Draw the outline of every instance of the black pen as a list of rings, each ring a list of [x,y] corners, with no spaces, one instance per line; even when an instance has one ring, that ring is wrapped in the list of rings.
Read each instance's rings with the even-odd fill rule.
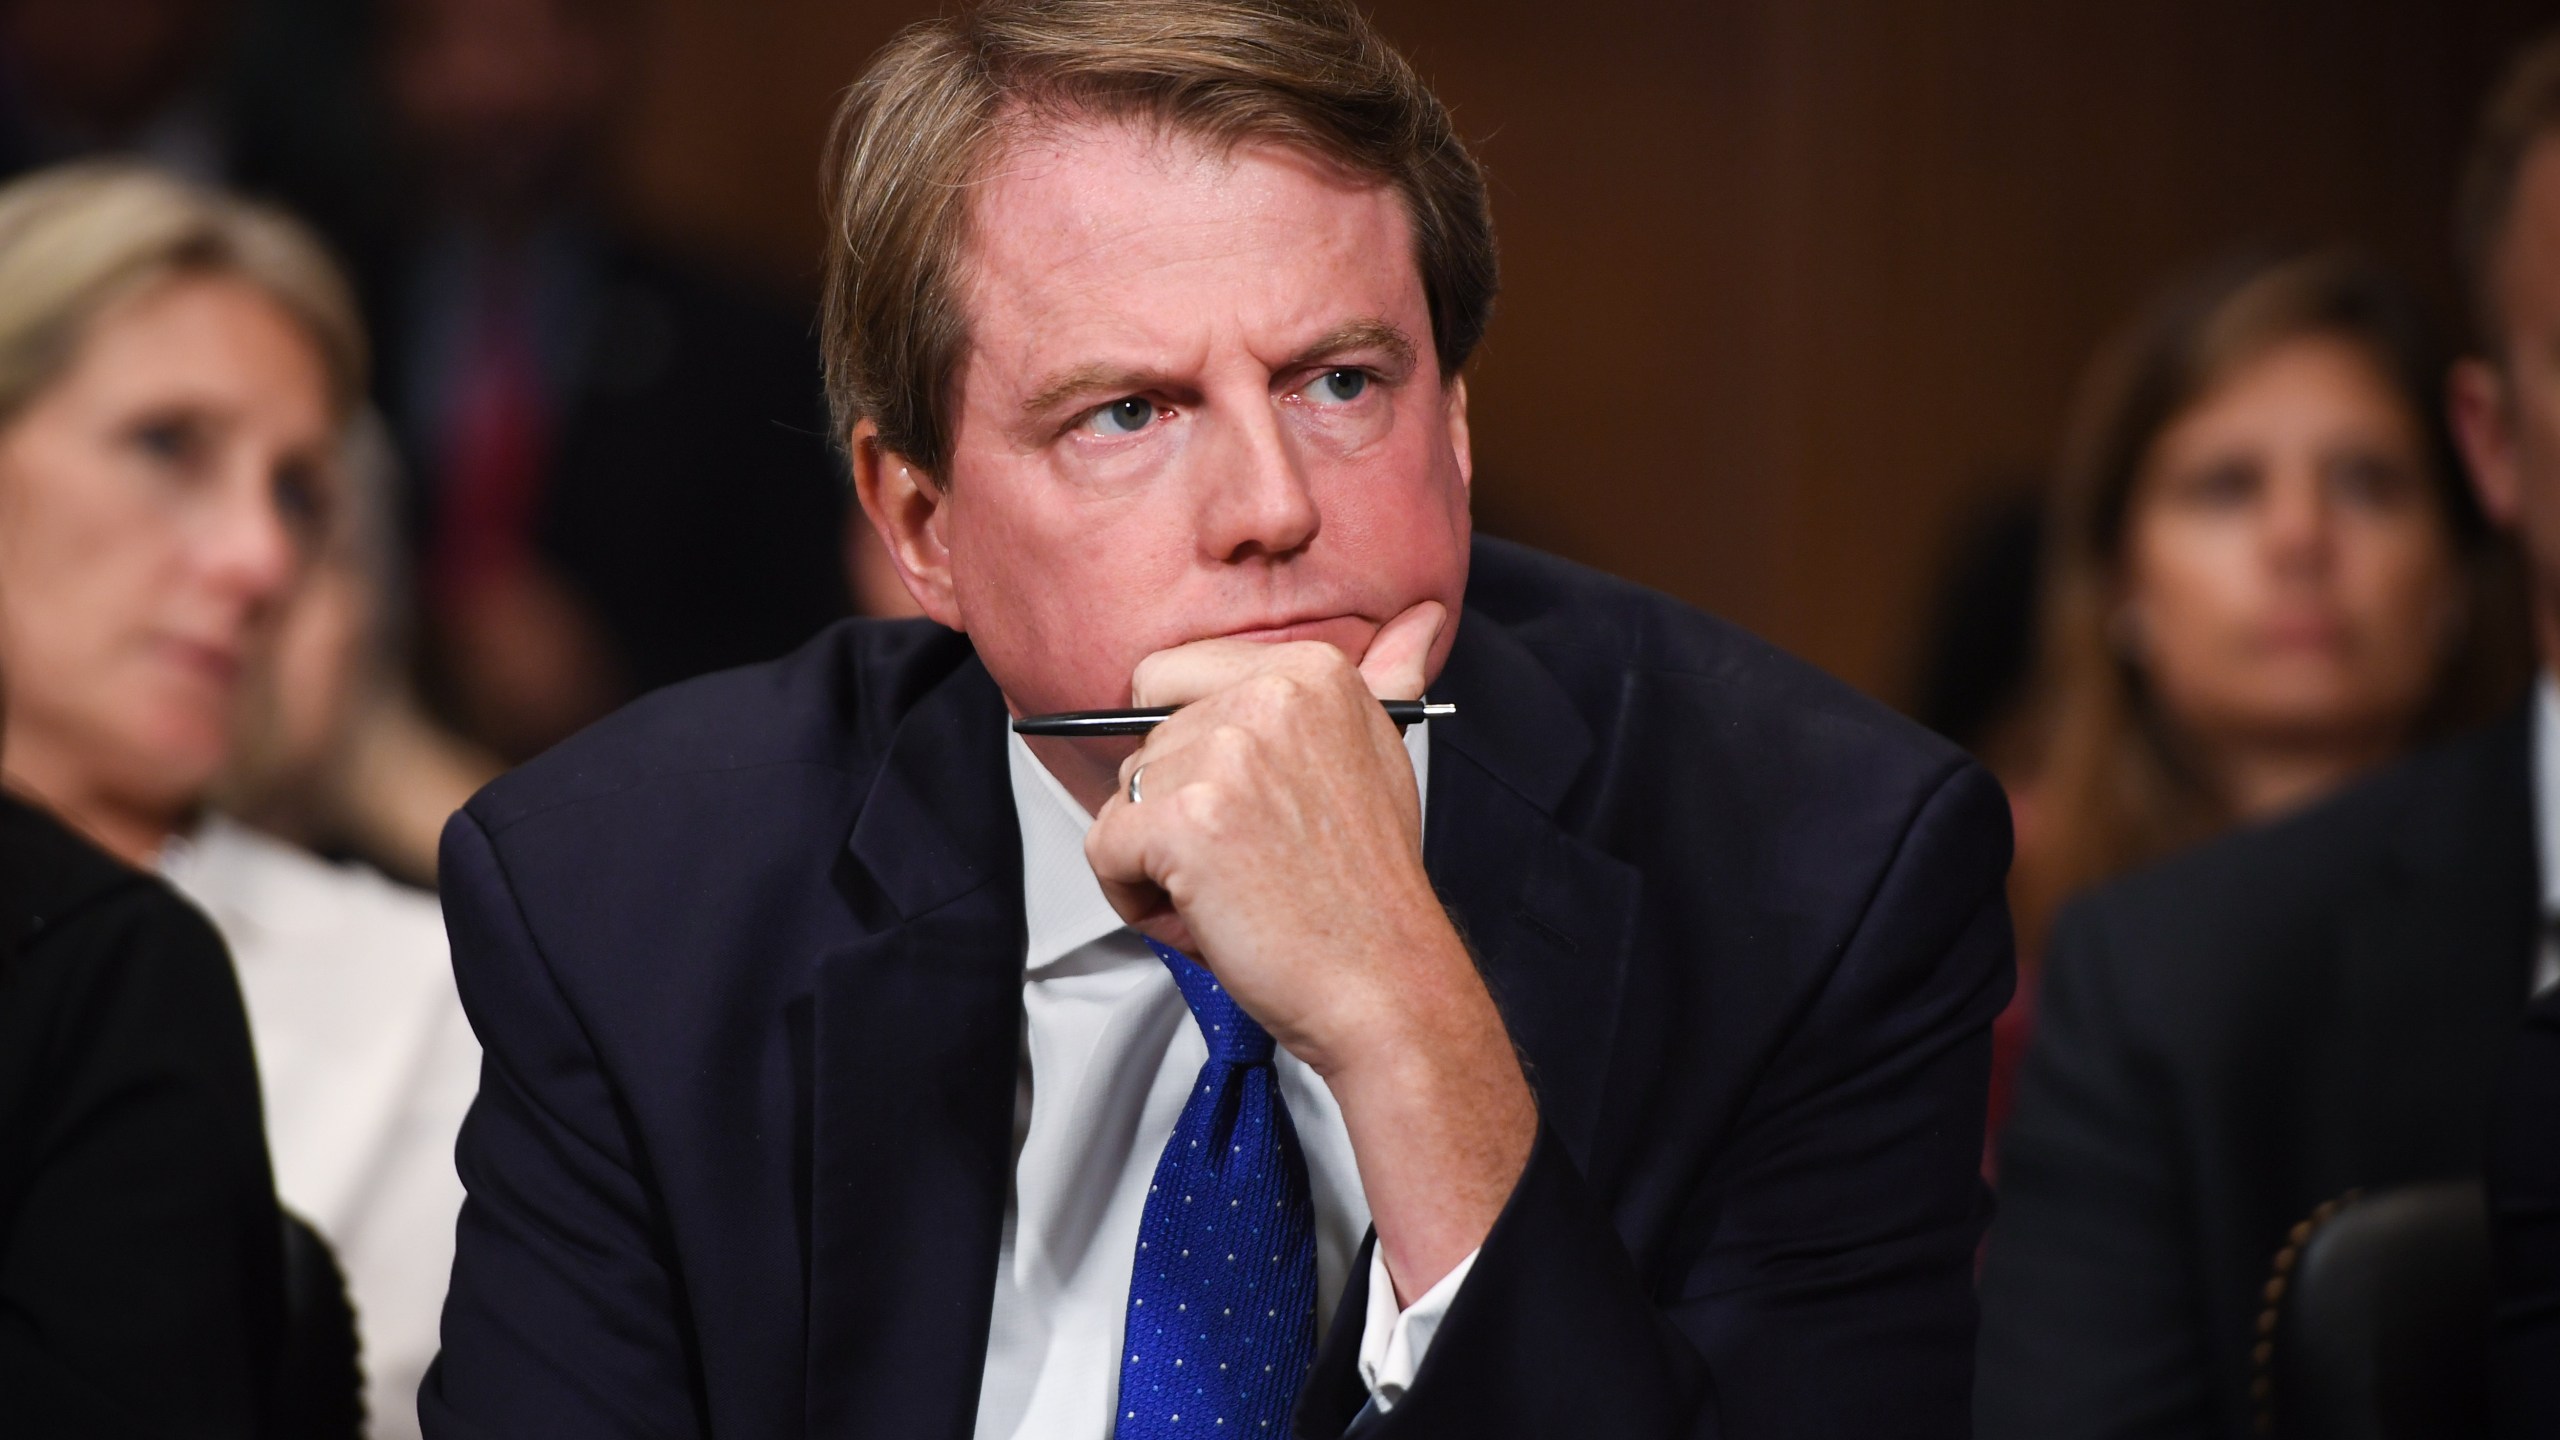
[[[1144,735],[1175,713],[1172,706],[1068,712],[1023,717],[1012,721],[1012,731],[1028,736],[1100,737]],[[1454,716],[1455,703],[1392,700],[1381,702],[1389,719],[1401,728],[1427,719]]]

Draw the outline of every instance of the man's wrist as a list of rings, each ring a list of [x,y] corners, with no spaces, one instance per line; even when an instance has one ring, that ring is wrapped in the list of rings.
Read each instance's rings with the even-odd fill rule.
[[[1461,946],[1454,961],[1463,971],[1407,1009],[1400,1023],[1370,1028],[1325,1078],[1342,1109],[1387,1264],[1402,1302],[1422,1293],[1483,1242],[1525,1167],[1537,1130],[1536,1104],[1499,1013]]]
[[[1405,925],[1379,945],[1382,962],[1358,971],[1362,983],[1342,989],[1324,1017],[1324,1033],[1308,1063],[1332,1084],[1427,1082],[1429,1075],[1414,1073],[1474,1052],[1500,1024],[1471,955],[1436,906],[1424,922]]]

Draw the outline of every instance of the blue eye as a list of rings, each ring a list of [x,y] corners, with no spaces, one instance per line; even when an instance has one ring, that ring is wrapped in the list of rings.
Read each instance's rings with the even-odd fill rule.
[[[1367,372],[1346,368],[1328,371],[1310,384],[1304,393],[1319,404],[1343,404],[1359,398],[1369,386],[1370,378]]]
[[[1159,416],[1160,410],[1153,402],[1139,397],[1125,397],[1099,407],[1086,418],[1084,427],[1093,433],[1107,437],[1121,437],[1140,433]]]

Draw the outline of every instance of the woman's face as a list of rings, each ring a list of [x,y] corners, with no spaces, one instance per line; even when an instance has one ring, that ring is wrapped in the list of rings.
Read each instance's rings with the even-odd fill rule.
[[[2421,425],[2361,344],[2317,336],[2284,341],[2239,368],[2162,431],[2136,484],[2126,530],[2125,637],[2169,723],[2198,741],[2317,745],[2394,743],[2427,703],[2460,614],[2458,563],[2449,527],[2430,480]]]
[[[202,795],[229,752],[243,676],[262,661],[280,613],[320,538],[337,486],[325,368],[308,335],[260,291],[232,278],[181,278],[123,302],[95,320],[68,369],[0,432],[0,676],[5,676],[7,772],[40,795],[74,811],[97,806],[172,824]]]

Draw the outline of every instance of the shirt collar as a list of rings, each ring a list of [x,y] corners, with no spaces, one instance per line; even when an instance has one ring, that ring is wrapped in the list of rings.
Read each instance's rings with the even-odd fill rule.
[[[1035,756],[1021,735],[1008,733],[1009,781],[1022,843],[1026,930],[1025,971],[1038,975],[1067,956],[1125,928],[1102,891],[1085,858],[1082,839],[1093,818]],[[1404,739],[1426,815],[1428,802],[1428,722],[1408,727]]]

